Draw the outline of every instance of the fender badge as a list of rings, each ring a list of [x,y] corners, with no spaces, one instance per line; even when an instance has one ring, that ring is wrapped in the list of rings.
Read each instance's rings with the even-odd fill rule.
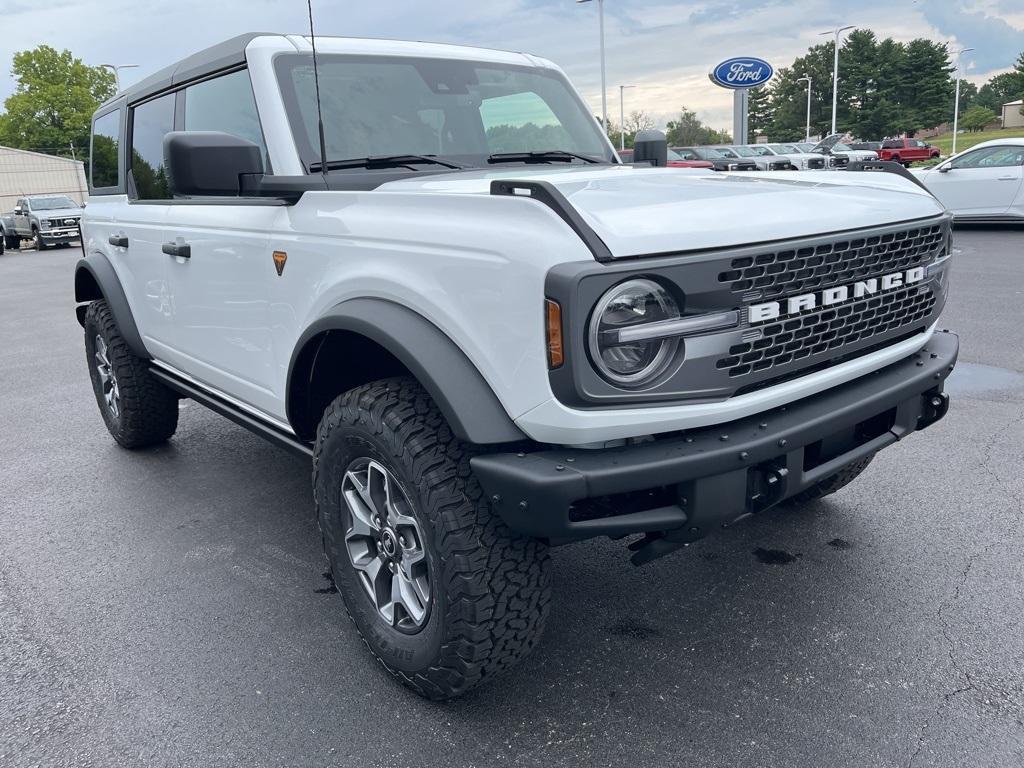
[[[287,259],[287,253],[282,251],[274,251],[272,256],[276,271],[278,276],[282,276]]]

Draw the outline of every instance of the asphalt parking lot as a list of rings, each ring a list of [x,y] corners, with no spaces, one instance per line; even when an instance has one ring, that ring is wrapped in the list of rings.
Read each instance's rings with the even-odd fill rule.
[[[70,285],[77,249],[6,253],[0,263],[0,766],[707,766],[775,768],[802,766],[1017,766],[1024,758],[1024,231],[1010,229],[958,230],[955,283],[943,323],[962,334],[961,365],[949,381],[953,404],[947,420],[883,453],[857,482],[829,500],[796,512],[774,512],[638,570],[629,564],[621,542],[595,541],[555,551],[555,599],[545,637],[535,653],[513,673],[448,705],[429,704],[391,682],[364,650],[326,579],[313,517],[308,462],[284,453],[197,405],[184,401],[180,429],[168,446],[133,454],[117,448],[105,431],[90,389]]]

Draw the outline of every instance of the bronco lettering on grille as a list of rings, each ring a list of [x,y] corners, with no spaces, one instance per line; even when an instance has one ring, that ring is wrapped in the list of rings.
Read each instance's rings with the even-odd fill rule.
[[[810,293],[793,296],[781,301],[763,303],[752,305],[748,308],[748,319],[751,324],[770,321],[786,314],[795,314],[820,307],[841,304],[851,299],[856,299],[880,292],[888,291],[924,280],[926,270],[922,267],[916,267],[905,271],[893,273],[879,277],[862,280],[850,285],[839,286],[826,289],[818,293]]]

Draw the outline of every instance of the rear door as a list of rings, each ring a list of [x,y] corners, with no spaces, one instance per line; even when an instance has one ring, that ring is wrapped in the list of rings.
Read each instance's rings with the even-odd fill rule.
[[[1024,182],[1024,147],[1009,145],[997,145],[969,151],[943,166],[950,169],[946,172],[931,171],[927,179],[927,186],[944,205],[956,214],[972,216],[1001,215],[1009,210]]]
[[[280,412],[281,394],[273,392],[273,381],[284,379],[276,371],[271,350],[270,289],[280,287],[269,239],[280,203],[263,198],[215,198],[176,200],[169,206],[163,234],[164,243],[189,246],[189,257],[163,256],[169,272],[173,337],[168,339],[167,353],[173,365],[203,383],[270,414]],[[188,131],[223,131],[251,141],[266,149],[247,68],[242,69],[188,86],[179,93],[177,128]]]
[[[16,201],[15,210],[13,217],[15,231],[20,235],[27,238],[31,235],[31,229],[28,203],[27,199],[22,198]]]

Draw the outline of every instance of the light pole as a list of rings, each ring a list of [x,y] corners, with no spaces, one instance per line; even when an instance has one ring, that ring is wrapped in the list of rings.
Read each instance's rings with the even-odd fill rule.
[[[961,76],[961,57],[963,53],[975,50],[974,48],[963,48],[958,51],[956,55],[956,76],[955,95],[954,110],[953,133],[951,151],[951,155],[956,155],[956,148],[958,125],[959,101],[959,87]]]
[[[625,150],[624,139],[625,134],[624,113],[624,90],[637,87],[634,85],[619,85],[620,93],[620,151]]]
[[[839,42],[840,36],[842,32],[854,28],[853,24],[848,26],[838,27],[833,30],[820,33],[822,35],[834,35],[835,44],[834,49],[834,58],[833,81],[831,134],[837,133],[837,98],[838,90]]]
[[[114,72],[117,90],[120,91],[121,87],[119,73],[119,69],[132,68],[137,68],[141,65],[133,64],[125,65],[101,64],[98,67],[107,68]]]
[[[608,128],[608,118],[607,99],[606,76],[605,38],[604,21],[604,0],[597,0],[599,9],[600,49],[601,85],[602,111],[602,120],[604,129],[607,134]],[[591,2],[591,0],[576,0],[577,4],[581,4]]]
[[[807,83],[807,97],[806,120],[805,141],[810,143],[810,124],[811,102],[811,94],[812,78],[808,75],[802,76],[804,77],[797,78],[797,82],[806,81]]]

